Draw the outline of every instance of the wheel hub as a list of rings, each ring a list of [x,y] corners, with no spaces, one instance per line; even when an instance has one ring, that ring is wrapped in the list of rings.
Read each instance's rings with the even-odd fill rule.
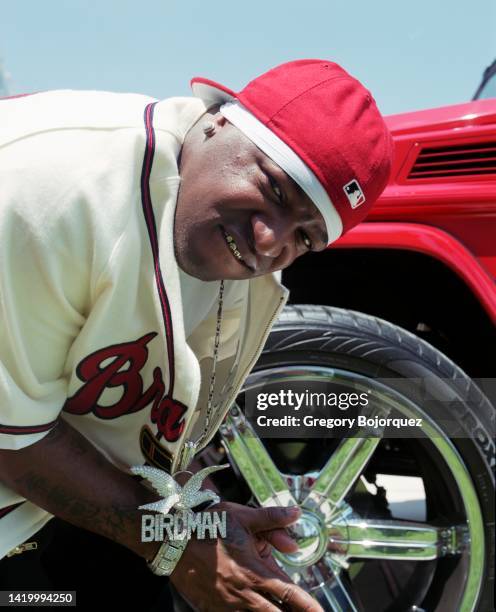
[[[295,539],[299,549],[296,553],[288,554],[284,554],[278,553],[277,555],[283,563],[295,567],[308,567],[320,560],[325,553],[327,549],[329,538],[326,527],[322,520],[314,513],[307,510],[303,510],[301,517],[290,529],[291,534]]]

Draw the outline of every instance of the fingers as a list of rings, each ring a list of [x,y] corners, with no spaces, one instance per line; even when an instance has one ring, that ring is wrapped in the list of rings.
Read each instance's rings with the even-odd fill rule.
[[[262,562],[267,569],[272,573],[272,577],[279,578],[285,582],[289,580],[288,576],[277,563],[273,556],[271,555],[262,559]]]
[[[286,581],[276,578],[270,578],[263,581],[262,586],[264,591],[268,593],[277,600],[279,600],[288,609],[294,612],[324,612],[319,603],[306,592],[288,579]]]
[[[298,545],[294,539],[283,529],[277,529],[270,531],[264,532],[259,534],[259,537],[261,537],[268,541],[272,546],[281,552],[286,553],[293,553],[298,551],[299,549]]]
[[[244,525],[254,533],[262,531],[269,531],[274,529],[287,527],[297,521],[301,513],[300,509],[297,507],[281,508],[276,506],[272,507],[252,509],[248,512],[244,513],[243,520]]]
[[[288,578],[287,574],[283,571],[276,561],[272,554],[273,548],[271,544],[267,540],[262,538],[258,535],[256,543],[256,547],[261,559],[262,563],[271,571],[277,576],[281,577],[282,579],[287,580]]]
[[[256,548],[259,554],[263,559],[270,556],[273,548],[271,544],[267,539],[257,536],[255,542]]]
[[[244,597],[248,605],[245,609],[252,610],[258,612],[280,612],[281,608],[276,604],[271,602],[266,598],[264,596],[253,591],[249,591],[244,593]]]

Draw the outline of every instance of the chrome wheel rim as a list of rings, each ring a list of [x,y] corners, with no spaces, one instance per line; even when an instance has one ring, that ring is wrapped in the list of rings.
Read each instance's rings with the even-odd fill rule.
[[[279,563],[292,579],[313,594],[326,609],[338,612],[360,610],[347,573],[351,561],[377,559],[419,562],[437,560],[449,556],[461,556],[465,559],[464,583],[456,610],[463,612],[475,611],[481,586],[484,563],[484,535],[482,515],[477,495],[470,475],[453,443],[427,413],[404,395],[374,380],[353,372],[320,366],[295,365],[257,370],[247,379],[243,392],[254,391],[266,384],[287,385],[293,382],[335,380],[354,389],[365,388],[380,403],[393,401],[395,410],[409,418],[423,418],[424,432],[451,474],[463,504],[464,520],[439,526],[420,522],[396,520],[365,520],[346,502],[346,496],[356,484],[379,444],[380,438],[363,437],[344,438],[319,473],[292,478],[278,470],[269,454],[238,406],[234,405],[220,432],[229,456],[245,480],[256,501],[262,506],[281,505],[300,505],[303,514],[292,530],[300,549],[293,555],[274,554]]]

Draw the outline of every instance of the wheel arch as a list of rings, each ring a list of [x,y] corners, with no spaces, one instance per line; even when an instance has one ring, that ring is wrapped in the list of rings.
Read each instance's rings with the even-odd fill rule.
[[[334,248],[344,249],[369,248],[374,248],[411,251],[424,254],[440,262],[453,271],[465,284],[474,295],[491,320],[496,324],[496,289],[495,282],[481,265],[471,252],[455,237],[445,231],[433,226],[416,223],[381,223],[362,223],[344,236],[336,243]]]
[[[494,283],[468,250],[452,237],[441,230],[417,224],[368,223],[360,225],[345,236],[332,248],[321,253],[305,255],[283,272],[282,282],[290,289],[290,303],[297,304],[307,303],[337,306],[360,311],[388,320],[415,333],[428,341],[450,357],[473,377],[494,377],[494,365],[496,361],[496,303]]]

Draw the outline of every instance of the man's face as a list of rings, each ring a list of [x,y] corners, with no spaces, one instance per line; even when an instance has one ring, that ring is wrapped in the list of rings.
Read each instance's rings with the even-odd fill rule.
[[[225,279],[247,279],[286,268],[299,256],[307,252],[324,250],[328,244],[324,218],[308,197],[291,178],[240,131],[218,113],[205,115],[188,133],[181,153],[180,168],[181,181],[175,214],[174,237],[176,258],[181,269],[190,275],[206,281]],[[209,120],[214,123],[215,131],[207,137],[203,132],[203,125]]]

